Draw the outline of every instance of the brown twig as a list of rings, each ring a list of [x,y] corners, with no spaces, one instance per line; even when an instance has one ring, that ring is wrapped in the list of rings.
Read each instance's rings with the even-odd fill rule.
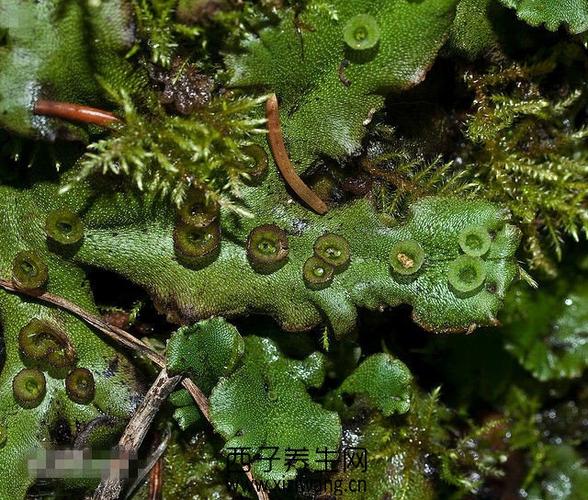
[[[162,488],[163,468],[163,459],[164,458],[160,457],[155,464],[150,472],[149,477],[148,500],[161,500],[162,495],[161,492]]]
[[[324,201],[311,189],[306,185],[296,172],[289,158],[284,142],[280,122],[277,96],[273,93],[266,102],[266,114],[268,125],[268,135],[271,151],[277,166],[286,182],[299,197],[311,208],[317,213],[322,215],[326,213],[328,209]]]
[[[141,353],[163,370],[165,366],[165,358],[158,353],[154,351],[141,341],[122,329],[107,323],[100,318],[89,313],[70,301],[49,292],[36,293],[16,288],[12,282],[4,279],[0,279],[0,287],[8,291],[27,295],[31,297],[54,305],[72,313],[105,334],[110,338],[126,347]],[[195,383],[190,378],[183,378],[182,383],[183,387],[187,390],[206,419],[210,422],[210,415],[208,399]],[[269,496],[263,491],[257,491],[254,486],[252,473],[244,466],[244,471],[254,490],[260,500],[269,500]]]
[[[121,457],[127,457],[132,459],[138,455],[138,451],[161,405],[181,380],[181,375],[170,377],[164,367],[160,372],[154,383],[146,394],[141,404],[127,425],[118,443],[118,451]],[[115,500],[119,498],[127,479],[123,477],[103,479],[93,494],[93,500]]]
[[[35,104],[33,110],[34,114],[60,118],[72,121],[94,124],[103,127],[108,127],[120,121],[118,117],[111,113],[97,108],[73,103],[45,100],[40,99]]]

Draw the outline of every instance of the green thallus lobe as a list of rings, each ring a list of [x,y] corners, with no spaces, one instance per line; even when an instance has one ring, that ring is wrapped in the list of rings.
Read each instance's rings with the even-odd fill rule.
[[[334,267],[324,261],[315,255],[314,255],[307,259],[303,267],[303,277],[306,285],[311,289],[318,290],[328,287],[332,283],[334,275]]]
[[[48,322],[34,318],[19,331],[19,348],[23,357],[28,358],[34,361],[43,361],[55,368],[61,368],[75,364],[76,356],[75,349],[71,344],[66,334]]]
[[[459,292],[466,293],[476,290],[484,283],[486,276],[485,262],[480,258],[468,255],[461,255],[451,262],[448,269],[448,281],[453,288]]]
[[[38,253],[34,251],[22,251],[17,254],[13,261],[12,278],[15,285],[17,288],[32,290],[41,288],[47,283],[48,277],[48,270],[47,266]]]
[[[247,256],[252,267],[259,272],[264,273],[271,273],[281,268],[287,261],[289,252],[287,234],[279,226],[272,224],[266,224],[255,228],[249,233],[246,244]]]
[[[345,25],[343,31],[343,37],[346,44],[351,48],[355,50],[364,50],[372,48],[380,41],[380,28],[374,17],[368,14],[360,14],[351,18]]]
[[[73,245],[81,241],[83,237],[84,230],[82,222],[78,215],[67,209],[59,209],[51,211],[46,220],[46,232],[48,237],[55,242],[62,245]]]
[[[392,248],[390,252],[390,264],[395,272],[402,275],[411,275],[419,271],[423,264],[425,256],[422,246],[415,240],[410,239],[397,242]]]
[[[17,374],[13,380],[13,394],[18,404],[26,409],[32,409],[39,405],[43,400],[46,393],[46,380],[44,375],[39,369],[24,368]]]
[[[65,379],[66,392],[69,398],[73,401],[80,404],[88,404],[94,399],[95,391],[95,385],[94,378],[90,370],[83,368],[76,368],[69,373]]]

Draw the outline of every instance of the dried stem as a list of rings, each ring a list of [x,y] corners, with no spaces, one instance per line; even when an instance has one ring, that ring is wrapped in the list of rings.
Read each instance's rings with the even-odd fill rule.
[[[163,459],[164,458],[160,457],[155,464],[151,471],[149,475],[149,481],[148,500],[161,500],[162,495],[161,493],[162,485],[163,463]]]
[[[74,121],[92,124],[104,127],[108,127],[120,121],[118,117],[111,113],[97,108],[73,103],[44,100],[38,100],[35,104],[33,114],[55,117],[65,119],[70,121]]]
[[[164,367],[159,374],[155,381],[146,394],[141,404],[129,422],[118,443],[118,450],[121,457],[133,458],[138,456],[138,451],[150,427],[158,412],[161,405],[182,379],[180,375],[170,377]],[[126,482],[126,478],[120,477],[116,478],[103,480],[96,489],[93,496],[93,500],[115,500],[120,497]]]
[[[326,213],[328,209],[324,201],[319,198],[317,194],[305,184],[296,172],[289,158],[283,139],[283,134],[281,128],[277,96],[273,93],[266,102],[266,113],[268,125],[268,136],[270,145],[274,159],[285,181],[300,198],[311,208],[317,213],[322,215]]]

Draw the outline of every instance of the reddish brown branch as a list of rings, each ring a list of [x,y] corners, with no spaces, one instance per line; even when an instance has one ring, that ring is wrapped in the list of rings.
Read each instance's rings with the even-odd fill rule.
[[[150,472],[149,477],[148,500],[161,500],[162,496],[163,472],[163,459],[164,458],[160,457],[155,464],[153,468]]]
[[[299,197],[311,208],[317,213],[322,215],[326,213],[328,209],[324,201],[303,182],[296,172],[289,158],[284,142],[280,122],[277,96],[273,93],[266,103],[266,115],[268,123],[268,137],[272,153],[277,166],[286,182]]]
[[[108,127],[120,121],[118,117],[111,113],[100,109],[88,106],[71,103],[46,100],[38,100],[35,105],[33,111],[34,114],[60,118],[67,120],[92,124],[103,127]]]

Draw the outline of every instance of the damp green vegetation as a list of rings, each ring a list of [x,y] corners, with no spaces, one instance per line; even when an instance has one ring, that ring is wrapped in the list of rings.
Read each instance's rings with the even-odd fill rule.
[[[50,480],[39,470],[54,450],[84,449],[107,466],[130,419],[138,412],[159,371],[184,379],[159,405],[138,450],[139,470],[133,467],[122,498],[355,498],[360,499],[511,498],[577,500],[588,492],[588,254],[588,4],[582,0],[265,0],[0,0],[0,466],[0,498],[90,498],[100,481],[99,475],[77,470]],[[149,355],[103,333],[123,330],[152,350]],[[310,209],[308,190],[327,208],[321,215]]]

